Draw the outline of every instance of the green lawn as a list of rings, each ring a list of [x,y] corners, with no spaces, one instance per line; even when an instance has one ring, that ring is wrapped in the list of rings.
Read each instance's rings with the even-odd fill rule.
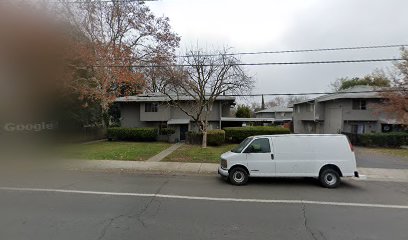
[[[408,149],[403,149],[385,148],[369,148],[369,150],[375,152],[390,155],[402,157],[408,158]]]
[[[65,158],[76,159],[101,160],[126,160],[143,161],[171,146],[172,145],[168,143],[156,142],[96,142],[98,143],[86,144],[78,144],[66,146],[63,148],[62,153]]]
[[[237,145],[232,144],[228,145],[224,145],[217,147],[208,147],[204,149],[199,145],[195,145],[185,144],[164,159],[163,161],[172,162],[185,162],[208,163],[218,163],[220,159],[220,155],[225,152],[229,151]]]

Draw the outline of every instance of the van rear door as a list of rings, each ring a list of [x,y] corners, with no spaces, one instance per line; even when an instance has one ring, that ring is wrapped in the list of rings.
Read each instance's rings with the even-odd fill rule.
[[[265,137],[266,138],[257,138],[252,141],[246,148],[243,152],[246,158],[248,168],[251,176],[275,176],[275,164],[274,159],[273,161],[274,156],[271,150],[271,142],[269,138]]]

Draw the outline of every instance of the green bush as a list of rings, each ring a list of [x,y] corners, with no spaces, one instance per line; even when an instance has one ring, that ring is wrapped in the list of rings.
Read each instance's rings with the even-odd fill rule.
[[[155,141],[158,135],[158,130],[154,128],[126,128],[116,127],[114,128],[108,128],[107,133],[108,139],[122,140],[127,141]]]
[[[244,105],[239,105],[237,109],[236,114],[235,114],[237,118],[250,118],[251,116],[251,111],[249,107]]]
[[[225,133],[225,137],[228,142],[237,143],[241,142],[243,140],[248,137],[258,135],[264,135],[285,134],[289,134],[290,130],[286,128],[279,127],[263,126],[255,126],[251,127],[232,127],[224,128]]]
[[[223,130],[209,130],[207,133],[207,144],[211,146],[219,146],[225,143],[225,131]]]
[[[398,132],[394,132],[396,133],[371,133],[363,134],[359,135],[359,142],[364,146],[368,146],[387,147],[399,147],[402,145],[407,145],[408,143],[408,133]]]
[[[189,131],[187,134],[187,142],[190,144],[201,144],[202,142],[202,136],[199,132],[195,132]]]
[[[225,131],[221,130],[208,130],[207,133],[207,145],[212,146],[219,146],[225,143]],[[189,143],[192,144],[202,144],[202,133],[198,132],[188,132],[187,138]]]
[[[176,132],[175,129],[171,128],[163,128],[159,130],[159,134],[162,135],[171,135],[175,133]]]

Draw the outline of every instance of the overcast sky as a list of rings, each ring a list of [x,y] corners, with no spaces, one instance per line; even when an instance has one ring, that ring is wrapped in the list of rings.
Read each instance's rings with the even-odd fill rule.
[[[161,0],[157,2],[146,2],[156,16],[168,16],[173,29],[181,36],[181,51],[196,45],[205,48],[221,48],[225,46],[232,47],[234,52],[244,52],[343,47],[396,44],[408,44],[408,21],[407,17],[408,1],[403,0],[262,0]],[[371,72],[376,68],[391,67],[391,62],[382,63],[356,63],[313,65],[275,66],[251,66],[246,68],[256,81],[254,93],[288,93],[326,91],[330,90],[329,84],[338,78],[347,76],[351,77],[362,76]],[[246,63],[265,62],[359,59],[399,57],[399,49],[356,50],[336,52],[296,53],[242,56],[241,60]]]

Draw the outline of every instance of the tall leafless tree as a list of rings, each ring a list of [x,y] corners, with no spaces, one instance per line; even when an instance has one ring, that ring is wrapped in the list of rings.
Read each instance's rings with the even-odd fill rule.
[[[220,96],[228,94],[241,94],[250,92],[252,90],[254,83],[252,79],[241,66],[237,65],[241,62],[236,56],[229,54],[228,49],[216,51],[204,51],[200,48],[187,51],[186,57],[183,57],[178,68],[173,69],[173,76],[166,81],[165,86],[161,91],[169,97],[172,105],[178,108],[193,119],[202,135],[202,148],[207,147],[208,118],[215,102]],[[182,101],[187,99],[191,101]]]

